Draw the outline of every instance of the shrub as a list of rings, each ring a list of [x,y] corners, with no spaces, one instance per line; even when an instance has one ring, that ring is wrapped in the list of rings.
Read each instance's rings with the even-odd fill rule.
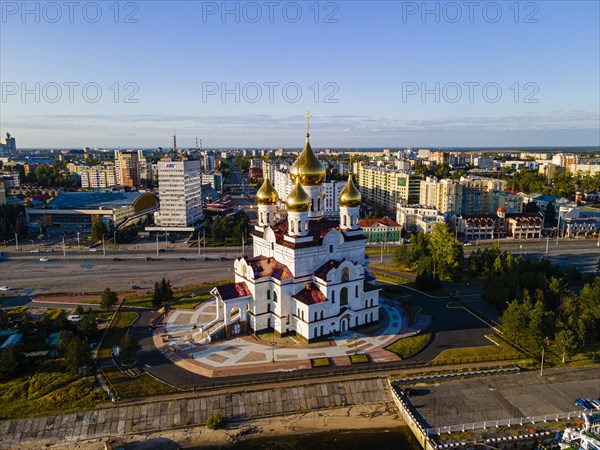
[[[206,427],[212,430],[216,430],[225,428],[227,423],[227,422],[226,418],[222,416],[220,412],[216,412],[207,418],[206,423]]]

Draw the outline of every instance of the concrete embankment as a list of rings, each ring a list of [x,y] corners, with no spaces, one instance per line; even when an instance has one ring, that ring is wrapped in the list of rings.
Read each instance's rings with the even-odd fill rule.
[[[292,387],[268,388],[258,391],[237,392],[229,394],[211,395],[133,405],[118,405],[113,408],[70,414],[29,419],[0,421],[0,442],[7,446],[35,443],[40,446],[62,442],[77,442],[120,435],[141,434],[185,427],[202,425],[211,414],[218,411],[229,420],[239,421],[262,417],[275,416],[335,407],[379,403],[388,403],[393,401],[387,381],[384,377]]]

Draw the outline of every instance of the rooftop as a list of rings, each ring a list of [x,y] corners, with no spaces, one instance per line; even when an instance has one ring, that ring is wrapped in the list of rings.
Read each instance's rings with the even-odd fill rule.
[[[45,205],[45,209],[113,209],[130,206],[145,193],[137,192],[70,192],[66,193],[61,193]]]

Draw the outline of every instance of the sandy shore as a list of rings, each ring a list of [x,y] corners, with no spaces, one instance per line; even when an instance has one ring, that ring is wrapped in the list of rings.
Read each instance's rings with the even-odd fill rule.
[[[239,441],[243,441],[257,437],[266,438],[295,435],[303,435],[331,431],[382,429],[395,429],[406,426],[392,402],[387,404],[370,404],[331,409],[327,409],[292,415],[258,419],[237,423],[228,424],[227,429],[214,431],[203,427],[197,427],[138,435],[126,436],[122,441],[129,448],[142,450],[157,449],[165,450],[179,448],[205,448],[225,446]],[[66,444],[64,442],[43,446],[32,444],[5,448],[32,449],[46,448],[57,449],[76,449],[91,450],[104,449],[108,439]]]

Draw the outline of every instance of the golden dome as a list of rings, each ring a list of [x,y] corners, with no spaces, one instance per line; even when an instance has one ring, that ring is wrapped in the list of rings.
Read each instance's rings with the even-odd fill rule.
[[[264,181],[259,190],[257,191],[256,196],[257,203],[260,205],[275,205],[277,202],[279,197],[276,191],[273,187],[267,175]]]
[[[309,140],[309,133],[306,133],[306,143],[303,150],[296,161],[292,166],[290,170],[291,181],[295,183],[298,177],[302,185],[320,185],[324,180],[326,175],[326,171],[323,165],[315,155],[312,150]]]
[[[351,175],[349,175],[347,183],[345,187],[340,194],[338,198],[340,206],[345,207],[356,207],[360,205],[362,200],[362,197],[359,191],[356,187],[354,183]]]
[[[298,181],[297,180],[295,185],[288,196],[286,202],[288,211],[295,212],[307,212],[311,204],[311,199]]]

